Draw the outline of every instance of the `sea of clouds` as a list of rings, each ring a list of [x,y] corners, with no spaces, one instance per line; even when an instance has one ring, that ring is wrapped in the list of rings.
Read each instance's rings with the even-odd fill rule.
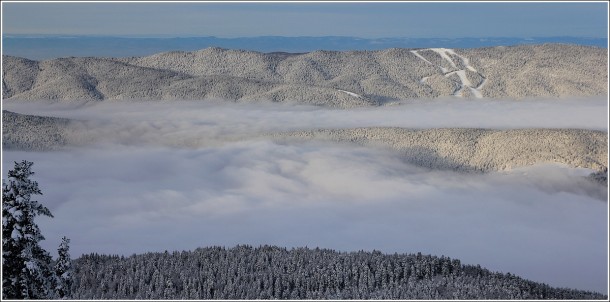
[[[591,171],[550,164],[486,174],[468,174],[430,170],[408,164],[399,154],[386,150],[325,142],[281,143],[258,137],[261,132],[322,128],[389,126],[418,128],[445,127],[526,128],[530,127],[595,129],[607,131],[607,100],[582,99],[578,100],[460,101],[411,102],[397,106],[340,110],[301,106],[269,104],[229,104],[193,102],[103,103],[92,105],[4,104],[4,108],[15,112],[87,120],[83,146],[54,152],[3,151],[3,177],[14,161],[30,160],[43,193],[38,199],[51,210],[56,218],[39,218],[39,224],[46,238],[42,246],[54,252],[63,235],[70,237],[73,257],[92,252],[127,255],[152,251],[190,250],[202,246],[218,245],[230,247],[238,244],[321,247],[349,251],[377,249],[387,253],[420,252],[457,258],[468,264],[479,264],[495,271],[509,272],[551,285],[607,292],[608,218],[607,188],[583,179]]]

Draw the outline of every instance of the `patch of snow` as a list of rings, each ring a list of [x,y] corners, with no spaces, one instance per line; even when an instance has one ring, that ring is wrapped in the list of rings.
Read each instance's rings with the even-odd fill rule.
[[[468,87],[473,95],[477,98],[482,98],[482,93],[478,90],[472,87]]]
[[[454,74],[457,74],[460,80],[460,87],[452,95],[458,97],[463,97],[463,91],[466,87],[471,91],[473,96],[477,98],[483,98],[481,90],[486,81],[485,77],[478,87],[473,87],[472,84],[466,75],[466,68],[470,71],[478,73],[476,69],[470,65],[469,59],[458,54],[452,49],[441,48],[428,48],[440,55],[442,59],[448,61],[453,67],[457,69],[457,67],[455,63],[450,56],[451,55],[455,56],[461,60],[465,69],[457,70],[450,72],[444,67],[438,66],[441,70],[445,77],[449,77]],[[415,51],[410,51],[424,60],[426,60]],[[420,79],[420,83],[424,83],[427,77]]]
[[[343,90],[338,90],[338,91],[348,94],[348,95],[360,98],[362,98],[362,96],[358,94],[351,92]]]
[[[460,86],[453,94],[453,95],[459,97],[463,97],[462,92],[465,87],[472,88],[470,82],[467,78],[465,72],[465,70],[457,70],[459,71],[455,71],[445,74],[446,78],[454,74],[457,74],[460,79]]]
[[[462,61],[464,66],[471,71],[476,72],[478,71],[473,67],[470,64],[469,59],[458,54],[452,49],[445,49],[446,52],[452,55],[459,57]]]
[[[454,53],[452,49],[440,48],[431,48],[429,49],[437,53],[445,60],[449,62],[452,66],[452,67],[457,68],[457,67],[453,61],[449,56],[447,53],[450,51],[452,53]]]
[[[486,78],[483,78],[483,80],[475,89],[480,91],[485,84],[486,84],[487,80]]]
[[[467,78],[465,70],[457,70],[459,71],[455,71],[455,72],[459,77],[463,85],[463,86],[467,86],[472,87],[472,85],[468,78]]]
[[[477,98],[483,98],[481,90],[484,85],[486,84],[487,80],[485,77],[482,82],[475,88],[471,87],[469,87],[471,90],[473,94]]]
[[[482,98],[481,88],[486,83],[486,79],[477,87],[473,87],[471,83],[466,74],[466,70],[464,69],[450,72],[445,68],[441,66],[437,66],[441,69],[445,77],[449,77],[454,74],[457,74],[460,80],[460,86],[453,94],[452,96],[463,97],[463,89],[468,88],[476,98]],[[449,55],[455,56],[461,59],[465,68],[473,72],[477,72],[478,73],[476,69],[470,65],[469,59],[457,54],[453,49],[439,48],[430,48],[429,50],[435,51],[437,53],[445,60],[449,62],[454,68],[458,68],[455,63]],[[418,57],[428,63],[432,64],[418,53],[414,50],[410,51]],[[425,77],[420,80],[420,84],[425,84],[426,80],[430,77]]]
[[[28,261],[25,263],[28,270],[33,271],[38,271],[39,269],[37,263],[34,261]]]
[[[429,64],[433,65],[435,64],[433,64],[422,56],[415,50],[413,50],[409,51],[419,58]]]

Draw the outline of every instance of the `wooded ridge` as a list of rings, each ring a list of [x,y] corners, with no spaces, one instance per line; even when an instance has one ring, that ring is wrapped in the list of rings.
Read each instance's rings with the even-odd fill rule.
[[[3,99],[24,100],[127,100],[131,99],[182,100],[222,99],[240,102],[262,100],[278,102],[294,102],[343,108],[376,105],[395,100],[452,96],[471,98],[507,98],[584,96],[607,95],[607,49],[597,47],[562,44],[544,44],[470,49],[449,49],[445,48],[411,49],[394,48],[376,51],[316,51],[302,54],[282,53],[269,53],[211,48],[190,52],[166,52],[144,57],[118,58],[86,57],[74,57],[37,61],[3,55]]]

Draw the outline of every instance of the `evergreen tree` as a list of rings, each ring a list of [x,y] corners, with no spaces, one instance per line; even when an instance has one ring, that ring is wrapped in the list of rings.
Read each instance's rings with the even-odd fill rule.
[[[70,240],[64,236],[60,245],[58,249],[58,259],[54,267],[57,280],[57,284],[55,289],[57,298],[62,299],[67,299],[71,298],[72,274],[72,264],[69,252],[69,246]]]
[[[51,268],[51,256],[38,244],[44,238],[34,220],[37,215],[42,215],[53,217],[48,209],[36,201],[31,199],[31,195],[42,195],[37,183],[29,178],[35,173],[30,170],[33,163],[25,160],[19,163],[15,162],[14,170],[8,170],[8,184],[3,181],[2,210],[2,235],[3,253],[2,257],[3,285],[2,290],[4,299],[45,299],[52,298],[54,294],[53,287],[54,280]]]

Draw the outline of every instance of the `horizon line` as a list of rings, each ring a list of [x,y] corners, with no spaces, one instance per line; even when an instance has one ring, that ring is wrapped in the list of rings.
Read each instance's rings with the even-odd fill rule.
[[[478,37],[474,36],[448,37],[419,37],[397,36],[375,37],[366,37],[334,35],[318,36],[310,36],[306,35],[302,36],[261,35],[259,36],[246,36],[226,37],[210,35],[163,35],[151,34],[131,35],[109,34],[40,34],[30,33],[26,34],[14,33],[2,33],[2,38],[31,38],[54,37],[59,38],[63,37],[68,38],[93,37],[100,38],[156,38],[160,39],[169,38],[204,38],[229,39],[269,38],[347,38],[367,40],[396,39],[445,39],[449,40],[454,39],[491,39],[514,38],[525,39],[548,38],[568,38],[591,39],[607,39],[610,37],[579,36],[563,35],[541,36],[482,36]]]

